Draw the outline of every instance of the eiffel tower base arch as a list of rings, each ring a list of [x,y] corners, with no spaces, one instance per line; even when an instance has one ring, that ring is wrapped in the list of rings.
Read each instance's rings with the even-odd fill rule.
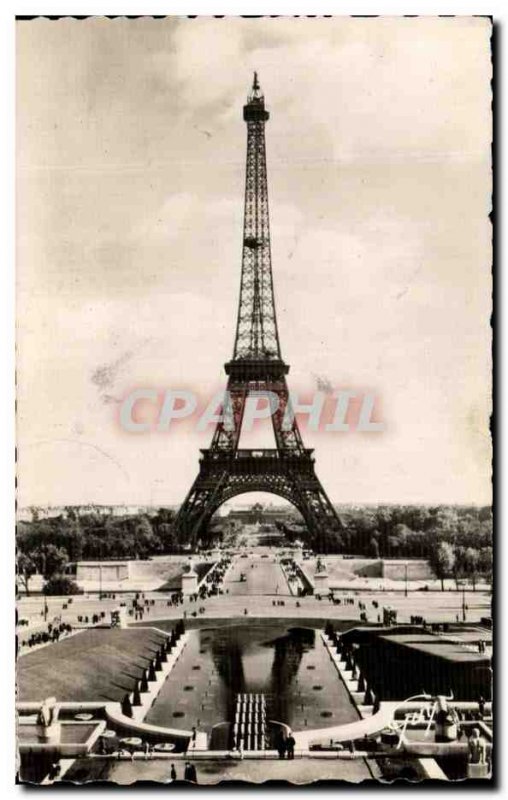
[[[176,527],[180,540],[195,545],[202,540],[212,516],[222,504],[236,496],[249,492],[267,492],[278,496],[288,501],[300,512],[308,531],[307,541],[315,550],[325,552],[331,542],[336,549],[340,536],[341,524],[315,473],[311,449],[296,453],[286,453],[275,450],[237,450],[232,453],[217,452],[211,449],[202,450],[199,473],[177,516]]]

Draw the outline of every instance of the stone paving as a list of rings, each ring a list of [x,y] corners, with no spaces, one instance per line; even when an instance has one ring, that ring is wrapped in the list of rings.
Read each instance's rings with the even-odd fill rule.
[[[275,556],[271,556],[267,558],[257,557],[240,557],[236,557],[227,574],[223,589],[227,594],[235,596],[249,595],[270,596],[290,594],[286,578]]]

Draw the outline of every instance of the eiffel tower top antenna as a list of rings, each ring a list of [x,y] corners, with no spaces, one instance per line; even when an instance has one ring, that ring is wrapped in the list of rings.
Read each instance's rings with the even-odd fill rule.
[[[253,80],[252,93],[253,96],[257,96],[260,92],[260,84],[259,84],[257,71],[254,71],[254,76]]]

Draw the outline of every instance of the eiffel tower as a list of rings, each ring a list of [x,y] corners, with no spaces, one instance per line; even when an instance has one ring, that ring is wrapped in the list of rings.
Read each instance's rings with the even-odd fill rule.
[[[315,473],[313,449],[305,449],[295,416],[285,420],[289,399],[286,377],[290,367],[282,360],[276,317],[272,274],[265,144],[265,125],[269,117],[256,73],[253,85],[242,114],[247,126],[247,154],[242,262],[240,295],[233,358],[224,365],[228,379],[226,397],[210,448],[201,450],[199,473],[177,515],[175,526],[180,541],[195,544],[200,541],[213,514],[223,503],[237,495],[252,491],[270,492],[287,500],[296,507],[304,519],[308,532],[309,544],[318,551],[326,551],[331,544],[336,547],[340,540],[341,522]],[[272,415],[276,448],[258,450],[238,448],[247,396],[270,393],[278,398],[278,408]]]

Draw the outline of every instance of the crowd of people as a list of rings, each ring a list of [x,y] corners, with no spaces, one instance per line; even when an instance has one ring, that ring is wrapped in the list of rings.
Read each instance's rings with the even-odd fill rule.
[[[205,577],[197,593],[185,597],[181,590],[176,590],[161,600],[168,607],[177,607],[184,604],[186,600],[195,603],[218,593],[222,593],[222,584],[225,574],[231,563],[231,558],[222,558],[211,568]],[[61,636],[71,632],[73,628],[70,623],[58,622],[48,623],[47,629],[34,632],[28,637],[20,641],[21,648],[33,648],[34,646],[58,642]],[[120,602],[120,606],[126,607],[128,615],[136,621],[143,621],[146,615],[155,609],[157,601],[153,598],[147,598],[144,592],[137,591],[132,599]],[[106,620],[106,611],[99,610],[91,614],[80,614],[76,616],[77,626],[90,625],[98,625]],[[119,595],[115,592],[101,592],[98,596],[98,600],[115,600]],[[200,606],[190,614],[196,616],[205,612],[205,606]],[[29,626],[29,620],[21,618],[18,622],[18,627]],[[46,620],[49,610],[46,603],[40,615]],[[68,603],[72,602],[72,598],[68,598],[62,607],[62,611],[66,609]],[[189,612],[184,611],[182,616],[187,617]]]
[[[28,647],[29,649],[43,644],[47,644],[59,641],[61,637],[71,633],[73,629],[71,624],[63,622],[57,623],[47,623],[47,630],[33,632],[28,639],[21,641],[21,647],[23,648]]]

